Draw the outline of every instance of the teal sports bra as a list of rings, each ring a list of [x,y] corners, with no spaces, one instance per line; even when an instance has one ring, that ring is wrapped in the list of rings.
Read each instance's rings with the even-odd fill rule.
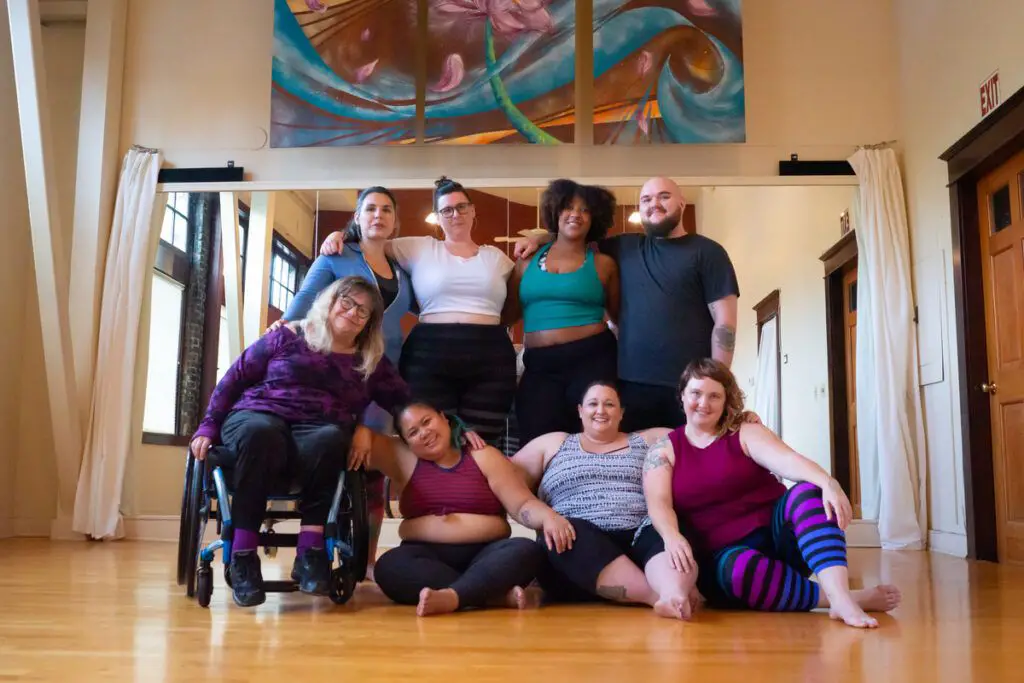
[[[605,292],[597,271],[592,250],[588,249],[582,267],[570,273],[550,273],[541,269],[540,264],[550,248],[550,244],[542,248],[529,263],[520,281],[519,296],[523,314],[525,333],[554,329],[582,326],[602,322],[605,314]]]

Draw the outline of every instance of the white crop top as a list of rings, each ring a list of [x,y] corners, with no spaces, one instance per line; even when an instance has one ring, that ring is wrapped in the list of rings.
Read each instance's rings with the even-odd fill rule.
[[[395,238],[391,242],[394,257],[409,274],[422,315],[437,313],[462,313],[500,316],[506,299],[508,278],[515,265],[499,248],[488,245],[480,246],[476,256],[465,258],[451,254],[442,241],[429,236]]]

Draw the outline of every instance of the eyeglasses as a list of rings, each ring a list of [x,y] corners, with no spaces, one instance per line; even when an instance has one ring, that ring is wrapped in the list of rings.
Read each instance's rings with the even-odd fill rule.
[[[367,320],[371,315],[372,310],[358,303],[355,300],[348,296],[342,296],[339,301],[341,307],[343,311],[349,311],[355,309],[356,315],[360,320]]]
[[[452,218],[456,212],[460,215],[466,215],[473,206],[471,203],[463,202],[452,206],[445,207],[437,211],[440,215],[446,218]]]

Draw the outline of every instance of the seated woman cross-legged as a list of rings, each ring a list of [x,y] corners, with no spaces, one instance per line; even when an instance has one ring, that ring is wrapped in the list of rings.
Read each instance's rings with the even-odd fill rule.
[[[361,277],[349,276],[335,282],[318,295],[306,319],[269,332],[243,351],[221,380],[212,395],[207,412],[190,445],[194,456],[202,461],[213,443],[223,443],[235,457],[231,514],[234,524],[230,571],[234,602],[241,606],[254,606],[266,601],[260,564],[256,550],[269,494],[284,481],[300,481],[302,488],[299,510],[302,515],[295,562],[291,574],[302,592],[325,595],[329,587],[330,561],[324,549],[324,527],[339,476],[344,468],[355,421],[372,401],[391,411],[408,400],[408,388],[385,356],[381,327],[384,305],[376,288]]]
[[[711,606],[770,611],[809,611],[816,608],[828,608],[832,617],[854,627],[873,628],[879,624],[865,612],[886,612],[898,607],[901,597],[897,587],[884,585],[852,592],[849,587],[844,529],[853,515],[849,500],[837,482],[813,462],[792,450],[763,425],[742,422],[743,396],[731,371],[719,362],[710,359],[691,362],[681,378],[679,388],[686,423],[650,449],[644,467],[644,485],[650,517],[674,563],[697,562],[700,570],[699,588]],[[776,476],[798,483],[787,490]],[[815,572],[818,584],[807,579]]]
[[[538,490],[539,498],[569,520],[577,534],[572,548],[560,553],[548,551],[548,568],[539,577],[547,601],[576,602],[600,598],[620,603],[651,605],[660,616],[688,620],[695,601],[696,566],[673,566],[653,527],[637,533],[648,512],[642,485],[642,468],[649,445],[670,432],[664,428],[624,435],[619,429],[623,414],[617,390],[610,382],[596,381],[586,388],[578,409],[583,430],[581,434],[551,433],[535,438],[511,459],[522,470],[529,486]]]
[[[500,451],[488,445],[478,449],[459,446],[458,428],[454,430],[445,415],[424,403],[412,403],[397,413],[397,428],[407,448],[393,440],[395,448],[374,448],[370,464],[401,486],[400,509],[403,519],[399,531],[402,543],[379,557],[374,577],[383,594],[399,604],[416,605],[419,616],[452,612],[465,607],[503,606],[522,609],[537,601],[524,589],[533,581],[544,559],[544,551],[528,538],[511,538],[506,509],[523,525],[543,532],[549,547],[561,551],[572,546],[574,535],[572,526],[528,491],[515,469]]]

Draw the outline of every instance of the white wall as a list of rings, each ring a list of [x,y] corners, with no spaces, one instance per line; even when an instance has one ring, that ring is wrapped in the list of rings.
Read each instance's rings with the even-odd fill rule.
[[[7,441],[17,447],[4,449],[15,458],[9,482],[13,489],[8,499],[13,509],[13,525],[16,532],[25,535],[48,535],[56,509],[57,484],[43,354],[40,318],[34,276],[17,113],[7,23],[3,22],[3,40],[0,73],[5,80],[0,83],[4,105],[2,142],[5,147],[1,191],[10,197],[3,205],[9,221],[5,235],[11,234],[11,244],[5,241],[4,258],[16,261],[8,267],[0,266],[4,278],[16,283],[1,290],[9,294],[3,300],[16,303],[17,309],[6,323],[19,332],[8,342],[19,346],[18,350],[2,355],[13,363],[11,381],[3,381],[4,393],[15,391],[13,405],[3,411],[0,427]],[[42,31],[48,101],[55,153],[58,198],[66,244],[70,246],[71,242],[84,45],[84,23],[68,23],[44,27]],[[70,259],[70,252],[62,255],[67,264]],[[15,150],[8,156],[6,148]],[[0,477],[4,473],[0,462]]]
[[[998,67],[1003,101],[1024,84],[1024,45],[1020,30],[1024,23],[1024,4],[1016,0],[979,0],[968,5],[950,0],[906,0],[895,4],[900,78],[899,103],[907,196],[920,323],[919,342],[923,363],[935,366],[922,381],[931,381],[923,390],[929,461],[931,539],[937,548],[961,554],[966,552],[960,413],[951,250],[950,211],[946,166],[937,156],[980,121],[978,86]]]
[[[400,147],[271,150],[265,146],[269,123],[273,2],[246,0],[134,0],[130,3],[122,126],[122,150],[135,143],[161,148],[169,165],[186,166],[223,165],[232,159],[256,180],[309,181],[423,179],[445,173],[460,178],[645,176],[655,174],[719,176],[776,174],[778,161],[797,151],[805,158],[845,158],[856,144],[895,138],[897,130],[895,50],[892,33],[891,0],[830,1],[810,0],[759,0],[743,3],[748,123],[747,144],[694,146],[683,150],[673,146],[595,148],[587,145],[560,146]],[[224,40],[224,34],[245,39]]]
[[[839,214],[852,205],[853,187],[707,187],[701,194],[702,219],[701,232],[726,247],[736,270],[741,293],[733,369],[747,397],[748,406],[752,406],[757,363],[757,327],[753,307],[774,289],[780,289],[781,408],[782,438],[796,450],[831,471],[824,274],[820,256],[839,239]]]
[[[3,207],[2,227],[5,247],[0,250],[0,291],[7,295],[0,297],[0,317],[11,330],[20,330],[24,323],[25,299],[22,295],[26,282],[32,277],[28,212],[10,39],[8,22],[4,19],[0,24],[0,203]],[[0,342],[0,432],[8,443],[17,443],[19,405],[22,370],[22,359],[25,343],[22,334],[6,334]],[[16,465],[19,449],[15,447],[0,448],[0,538],[13,533],[14,499]],[[6,17],[6,1],[0,0],[0,15]]]

